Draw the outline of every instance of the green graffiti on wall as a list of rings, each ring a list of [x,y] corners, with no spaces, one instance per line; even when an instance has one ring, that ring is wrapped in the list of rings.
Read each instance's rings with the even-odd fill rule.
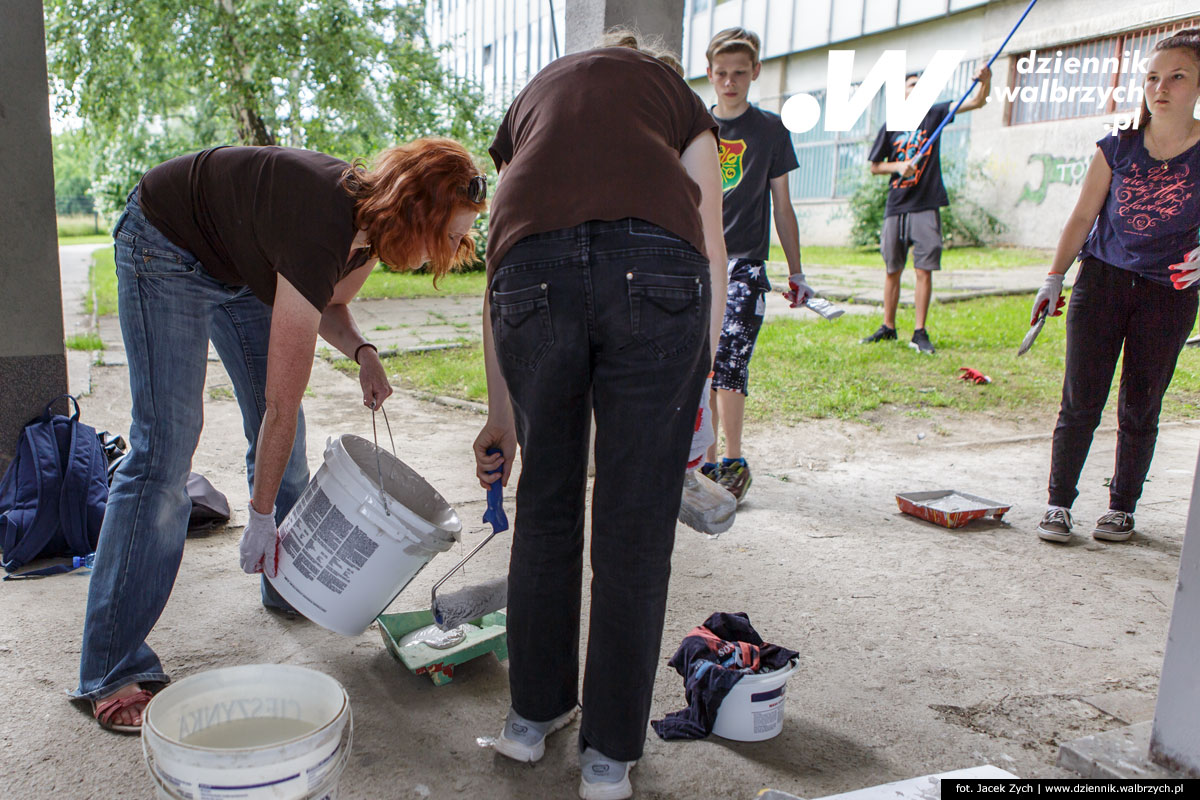
[[[1075,185],[1081,182],[1087,170],[1089,160],[1078,157],[1061,157],[1043,153],[1034,153],[1029,156],[1028,163],[1040,162],[1042,166],[1041,184],[1034,189],[1026,182],[1017,203],[1028,201],[1038,205],[1042,204],[1046,198],[1049,186],[1053,184]]]

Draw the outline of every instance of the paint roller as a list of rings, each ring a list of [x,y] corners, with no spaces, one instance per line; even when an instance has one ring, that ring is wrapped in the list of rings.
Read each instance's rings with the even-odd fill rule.
[[[503,483],[498,479],[489,486],[487,493],[487,507],[483,516],[483,522],[492,524],[492,532],[434,584],[431,593],[431,608],[436,626],[445,632],[466,622],[507,606],[507,578],[503,577],[468,587],[439,597],[437,592],[439,587],[499,533],[508,530],[509,524],[503,506]],[[502,452],[497,448],[489,448],[487,454],[494,454]],[[502,471],[502,466],[493,472]]]
[[[939,136],[943,129],[947,125],[974,90],[978,83],[978,79],[973,79],[971,84],[956,104],[949,115],[945,117],[935,131],[922,145],[913,159],[915,161],[925,155]],[[1037,0],[1030,0],[1028,5],[1001,45],[986,63],[985,68],[989,69],[1003,51],[1014,34],[1036,4]]]

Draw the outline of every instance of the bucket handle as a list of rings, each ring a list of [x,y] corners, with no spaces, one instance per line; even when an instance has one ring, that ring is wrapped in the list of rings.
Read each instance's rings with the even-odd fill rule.
[[[372,426],[375,448],[378,482],[380,498],[386,516],[390,517],[391,513],[387,501],[382,474],[379,444],[376,423],[376,404],[372,400]],[[385,409],[381,403],[378,408],[383,414],[394,457],[398,458],[394,441]]]

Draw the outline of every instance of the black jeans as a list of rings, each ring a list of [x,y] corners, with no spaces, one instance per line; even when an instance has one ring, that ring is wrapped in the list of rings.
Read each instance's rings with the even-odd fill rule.
[[[512,704],[517,713],[536,722],[563,714],[578,703],[579,639],[589,433],[594,402],[596,427],[591,549],[592,581],[589,637],[583,689],[582,740],[611,758],[628,761],[641,757],[660,652],[675,527],[692,430],[709,363],[709,262],[682,239],[648,222],[628,219],[583,224],[521,239],[503,259],[491,283],[490,309],[498,358],[512,401],[522,458],[508,585],[508,638]]]
[[[1118,358],[1125,350],[1118,399],[1118,433],[1114,473],[1110,485],[1110,509],[1133,513],[1154,453],[1162,399],[1173,375],[1177,359],[1196,321],[1197,291],[1178,291],[1146,280],[1136,274],[1087,257],[1072,290],[1067,316],[1066,364],[1060,412],[1054,433],[1049,488],[1049,503],[1069,508],[1078,495],[1077,483],[1108,396]]]

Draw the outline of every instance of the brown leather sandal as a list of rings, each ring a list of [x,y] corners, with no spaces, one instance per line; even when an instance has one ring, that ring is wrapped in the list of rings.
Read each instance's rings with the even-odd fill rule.
[[[142,714],[152,697],[152,693],[148,689],[143,689],[134,694],[119,698],[114,698],[98,701],[93,701],[93,715],[101,727],[107,730],[122,733],[141,734]],[[114,717],[124,710],[134,708],[139,712],[137,725],[119,724],[113,722]]]

